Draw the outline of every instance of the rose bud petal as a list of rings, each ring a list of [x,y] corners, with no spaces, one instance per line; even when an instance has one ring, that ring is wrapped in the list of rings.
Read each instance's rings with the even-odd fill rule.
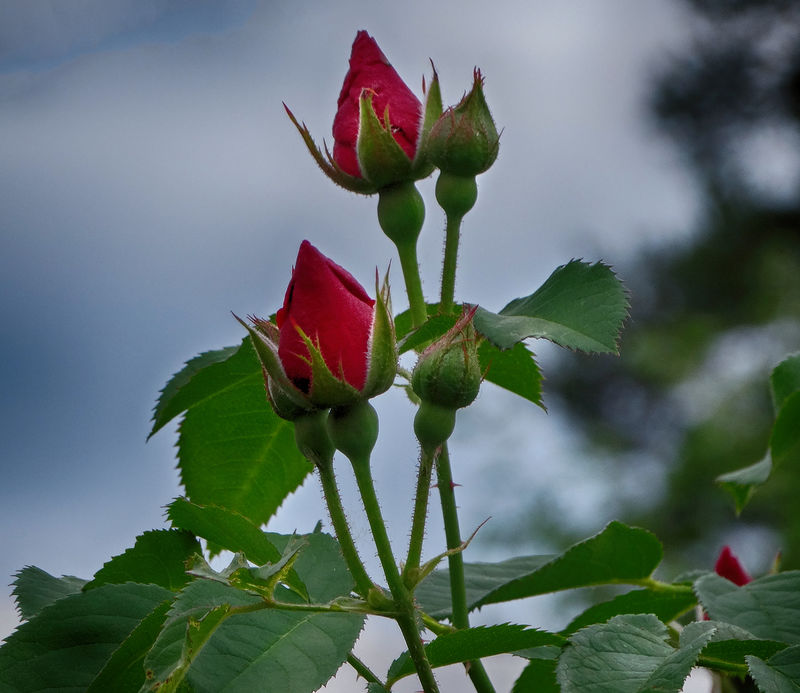
[[[302,241],[290,282],[286,292],[283,306],[277,313],[276,320],[280,333],[278,353],[287,375],[299,389],[309,393],[312,373],[308,347],[298,328],[318,347],[330,371],[359,391],[364,386],[367,372],[368,346],[375,302],[349,272],[326,257],[307,241]]]
[[[282,307],[277,311],[275,323],[251,317],[252,327],[246,325],[266,374],[268,397],[278,415],[291,420],[308,411],[348,405],[381,393],[390,387],[396,374],[397,350],[387,282],[373,300],[351,274],[328,258],[307,241],[302,241]]]
[[[722,549],[716,562],[715,567],[715,572],[719,575],[729,580],[738,586],[742,586],[750,582],[752,578],[744,569],[738,559],[733,553],[727,544]]]
[[[436,71],[427,90],[423,79],[424,106],[396,72],[371,36],[364,30],[358,32],[352,47],[349,68],[339,95],[333,126],[334,145],[332,155],[324,143],[322,150],[317,146],[305,124],[301,124],[284,104],[290,118],[300,133],[309,151],[325,174],[338,185],[356,193],[373,194],[395,183],[426,178],[434,169],[422,152],[422,143],[442,112],[441,96]]]

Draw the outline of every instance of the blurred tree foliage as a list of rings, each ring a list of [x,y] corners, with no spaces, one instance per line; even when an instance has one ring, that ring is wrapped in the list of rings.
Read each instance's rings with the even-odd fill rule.
[[[767,381],[770,370],[785,355],[800,349],[800,188],[797,167],[800,160],[800,3],[793,0],[690,0],[697,17],[689,53],[672,57],[655,78],[651,106],[654,123],[683,151],[705,196],[704,211],[688,241],[650,251],[621,273],[632,292],[632,317],[625,331],[620,359],[567,358],[552,370],[547,385],[586,434],[599,458],[614,458],[614,478],[646,460],[653,464],[657,502],[617,508],[617,515],[653,530],[665,543],[668,560],[682,554],[696,566],[710,566],[722,542],[732,542],[736,551],[752,540],[749,551],[763,560],[753,571],[765,570],[775,551],[782,549],[784,568],[800,568],[800,469],[782,468],[756,494],[738,519],[729,496],[713,483],[716,475],[756,462],[765,455],[773,415]]]

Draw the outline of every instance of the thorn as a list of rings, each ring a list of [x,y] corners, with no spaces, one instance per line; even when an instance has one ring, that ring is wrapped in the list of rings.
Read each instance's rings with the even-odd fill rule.
[[[459,487],[463,486],[461,484],[450,481],[450,486],[451,490],[454,490],[455,487]]]

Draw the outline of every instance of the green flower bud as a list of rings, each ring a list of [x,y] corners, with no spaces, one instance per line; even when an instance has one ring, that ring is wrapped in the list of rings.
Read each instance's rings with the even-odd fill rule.
[[[465,312],[450,331],[423,351],[413,372],[411,384],[414,391],[424,402],[428,402],[455,410],[469,405],[477,396],[482,378],[477,351],[476,336],[472,321],[477,307]]]
[[[474,72],[473,87],[457,106],[448,108],[435,123],[426,142],[426,155],[431,162],[443,171],[461,176],[474,176],[487,170],[497,158],[499,146],[499,135],[491,115],[483,93],[483,78],[477,68]]]

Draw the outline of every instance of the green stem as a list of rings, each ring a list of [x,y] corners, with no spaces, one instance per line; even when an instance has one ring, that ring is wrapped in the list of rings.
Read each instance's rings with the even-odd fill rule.
[[[403,573],[404,581],[410,590],[417,583],[417,575],[419,571],[428,507],[433,461],[433,455],[423,450],[421,454],[419,466],[411,533],[408,552]]]
[[[350,572],[354,579],[357,591],[362,597],[366,598],[373,587],[373,582],[369,577],[357,550],[351,535],[346,515],[344,511],[334,473],[333,459],[326,461],[320,461],[317,466],[319,471],[324,495],[334,529],[344,558]]]
[[[370,669],[367,665],[351,653],[347,656],[347,661],[357,673],[360,676],[370,683],[376,683],[385,688],[385,684]]]
[[[417,255],[416,241],[408,243],[400,242],[396,244],[406,287],[413,328],[421,326],[427,320],[427,311],[419,271],[419,265]]]
[[[375,490],[371,472],[369,456],[350,457],[366,513],[377,549],[379,558],[391,592],[400,613],[396,619],[403,635],[425,693],[438,693],[439,689],[434,677],[421,640],[415,616],[415,608],[412,595],[405,586],[401,577],[393,554]]]
[[[446,442],[442,447],[436,462],[438,486],[445,530],[447,550],[459,548],[462,544],[448,449]],[[452,609],[452,623],[458,629],[469,628],[469,621],[462,552],[458,551],[448,556]],[[474,660],[468,663],[468,674],[475,688],[478,693],[494,693],[494,688],[480,660]]]
[[[442,313],[447,314],[451,311],[453,307],[458,250],[460,238],[460,227],[464,215],[455,215],[447,214],[446,233],[442,274],[441,288],[440,309]]]

